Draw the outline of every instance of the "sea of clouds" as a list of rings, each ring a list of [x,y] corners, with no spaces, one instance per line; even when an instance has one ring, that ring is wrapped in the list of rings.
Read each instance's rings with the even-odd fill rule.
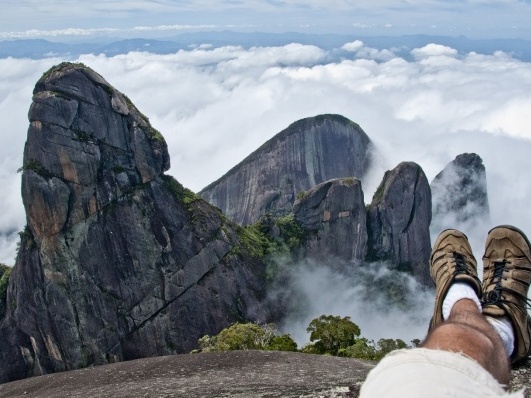
[[[377,149],[374,166],[363,182],[366,203],[370,200],[385,171],[404,161],[414,161],[421,165],[430,181],[449,162],[463,152],[475,152],[482,157],[486,167],[491,217],[485,228],[503,223],[515,224],[531,235],[531,180],[528,175],[531,165],[531,64],[512,58],[509,54],[493,51],[492,55],[462,54],[451,48],[435,44],[412,50],[410,60],[395,56],[397,49],[378,50],[366,47],[362,41],[354,41],[329,52],[312,45],[291,44],[279,47],[257,47],[249,49],[233,46],[217,48],[201,45],[170,55],[137,52],[111,57],[100,55],[85,55],[69,61],[82,62],[98,72],[113,85],[128,96],[166,138],[172,162],[170,174],[196,192],[221,176],[267,140],[298,119],[324,113],[342,114],[359,124],[373,141]],[[0,261],[13,266],[19,231],[25,226],[25,217],[20,195],[20,175],[16,171],[21,165],[28,124],[27,115],[35,83],[46,70],[64,59],[51,58],[37,60],[0,58],[0,141],[0,184],[3,188],[0,203]],[[482,257],[481,249],[487,231],[467,230],[477,257]],[[334,272],[321,276],[321,284],[334,283]],[[308,317],[322,315],[322,308],[316,303]],[[316,275],[307,267],[309,281]],[[372,328],[367,320],[361,329]],[[421,337],[416,330],[410,337]],[[374,338],[386,337],[371,333]]]

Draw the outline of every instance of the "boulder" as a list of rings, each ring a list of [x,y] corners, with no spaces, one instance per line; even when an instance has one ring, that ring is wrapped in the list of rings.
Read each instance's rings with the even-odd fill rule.
[[[296,221],[308,232],[308,236],[303,245],[301,253],[302,257],[320,260],[332,260],[337,258],[346,262],[364,260],[367,248],[366,216],[363,193],[360,181],[354,178],[344,178],[342,179],[335,179],[319,184],[310,190],[300,194],[294,205],[293,211]]]

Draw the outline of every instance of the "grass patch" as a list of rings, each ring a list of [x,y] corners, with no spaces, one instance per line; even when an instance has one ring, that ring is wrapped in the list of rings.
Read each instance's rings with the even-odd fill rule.
[[[268,252],[271,246],[271,242],[267,235],[262,231],[260,223],[256,223],[249,226],[243,227],[237,227],[236,231],[239,237],[241,243],[243,247],[251,256],[263,259]]]
[[[299,192],[296,196],[296,200],[299,201],[303,200],[303,199],[309,195],[309,191],[303,191]]]
[[[171,176],[167,175],[163,175],[162,178],[164,182],[165,187],[181,202],[188,208],[196,201],[201,200],[201,197],[197,194],[186,188],[181,184],[177,180]]]

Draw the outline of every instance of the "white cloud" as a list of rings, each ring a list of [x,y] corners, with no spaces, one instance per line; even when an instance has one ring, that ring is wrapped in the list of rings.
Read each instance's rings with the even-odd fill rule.
[[[411,53],[416,59],[423,59],[436,56],[442,56],[455,57],[457,54],[457,50],[446,46],[432,43],[423,47],[412,50]]]
[[[355,41],[347,43],[342,46],[342,49],[348,51],[355,52],[362,48],[364,45],[364,43],[360,40],[355,40]]]
[[[286,273],[280,273],[281,280],[278,286],[274,283],[270,293],[273,302],[282,306],[286,314],[280,327],[283,332],[290,334],[301,348],[309,342],[309,334],[305,331],[311,320],[322,315],[347,316],[360,327],[361,336],[376,341],[382,338],[399,338],[410,344],[412,339],[423,339],[427,331],[427,326],[431,317],[434,300],[433,294],[409,276],[397,271],[390,270],[385,263],[365,264],[362,268],[352,264],[340,267],[331,260],[328,264],[311,261],[305,261],[294,265],[279,265]],[[396,300],[402,301],[398,306]]]
[[[288,46],[244,49],[238,46],[217,48],[201,47],[168,55],[133,53],[112,57],[87,55],[80,58],[128,96],[163,134],[169,144],[172,166],[170,173],[195,192],[218,178],[271,137],[298,119],[323,113],[339,113],[360,124],[378,147],[377,161],[370,175],[363,183],[366,202],[370,202],[372,195],[384,172],[405,160],[415,161],[421,165],[430,180],[457,155],[464,152],[476,152],[485,160],[492,217],[491,224],[513,223],[531,235],[531,214],[528,210],[531,193],[531,182],[527,175],[531,165],[531,123],[530,118],[531,64],[513,59],[507,54],[480,55],[473,53],[457,56],[451,48],[432,45],[413,51],[418,56],[412,62],[399,58],[390,51],[383,62],[374,59],[371,49],[354,42],[346,45],[342,50],[352,49],[351,58],[331,63],[326,52],[314,46],[294,44]],[[0,119],[4,121],[0,139],[0,183],[5,188],[0,200],[0,231],[9,236],[0,238],[0,261],[12,264],[17,235],[11,232],[20,230],[25,222],[20,197],[20,175],[15,172],[22,162],[22,153],[28,124],[27,117],[33,86],[42,73],[60,59],[34,60],[1,59],[0,64]],[[472,240],[476,255],[480,259],[485,232],[465,231]]]

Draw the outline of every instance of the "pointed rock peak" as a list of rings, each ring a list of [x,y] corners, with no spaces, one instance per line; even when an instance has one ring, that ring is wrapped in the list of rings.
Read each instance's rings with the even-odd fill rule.
[[[383,180],[376,192],[369,208],[368,221],[368,260],[373,261],[388,261],[392,267],[409,272],[419,281],[427,286],[431,284],[428,266],[427,266],[431,250],[429,226],[431,221],[431,193],[427,179],[421,167],[414,162],[402,162],[395,169],[386,172]]]
[[[30,123],[23,161],[22,194],[30,228],[38,238],[56,233],[66,225],[71,225],[83,220],[137,186],[154,180],[161,176],[170,166],[166,142],[160,133],[151,126],[148,119],[135,107],[127,97],[115,89],[99,75],[82,64],[64,63],[52,68],[43,75],[36,85],[29,113]]]
[[[485,170],[482,158],[478,155],[474,153],[464,153],[457,156],[450,164],[452,164],[456,167],[460,168],[464,168],[478,170]]]
[[[330,179],[348,177],[362,178],[369,167],[372,147],[370,139],[357,124],[342,116],[326,114],[308,118],[297,121],[276,135],[231,170],[224,176],[204,189],[199,193],[203,198],[221,209],[229,218],[238,223],[246,225],[255,222],[261,215],[268,214],[278,215],[291,211],[297,193],[308,190],[314,186]]]
[[[341,129],[344,134],[356,134],[364,145],[369,145],[371,140],[359,125],[351,120],[339,114],[321,114],[316,116],[301,119],[293,123],[272,138],[263,145],[242,162],[243,164],[247,159],[251,159],[253,155],[261,153],[275,147],[279,141],[285,140],[291,136],[321,134],[333,134],[336,129]]]
[[[490,215],[487,190],[486,169],[480,156],[474,153],[465,153],[459,155],[453,160],[435,177],[431,183],[433,202],[433,223],[432,228],[433,232],[446,228],[466,228],[466,224],[476,224],[482,220],[488,222]]]
[[[239,320],[261,321],[267,315],[262,301],[265,296],[265,265],[254,235],[243,233],[211,206],[163,172],[170,166],[165,141],[151,127],[147,119],[126,98],[90,69],[78,64],[62,64],[48,71],[38,82],[29,114],[31,122],[25,149],[22,182],[22,192],[28,224],[21,236],[21,243],[5,299],[2,292],[5,270],[0,268],[0,383],[24,377],[144,357],[190,352],[201,336],[217,334],[222,329]]]
[[[382,181],[373,196],[371,205],[378,205],[380,202],[404,198],[406,193],[412,193],[416,187],[417,181],[420,175],[425,176],[421,167],[417,164],[413,162],[402,162],[392,170],[386,171]],[[402,194],[398,196],[395,191],[396,189],[401,190]]]

